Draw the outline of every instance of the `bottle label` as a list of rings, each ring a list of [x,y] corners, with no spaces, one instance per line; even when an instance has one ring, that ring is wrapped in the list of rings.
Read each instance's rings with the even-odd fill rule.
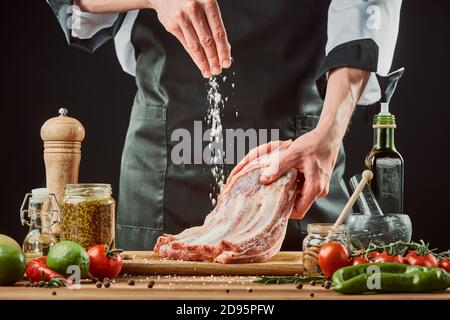
[[[403,209],[403,196],[402,192],[403,188],[403,183],[402,179],[403,175],[402,170],[402,160],[397,158],[389,158],[378,158],[376,161],[376,184],[379,189],[377,191],[377,199],[381,208],[384,213],[402,213]]]

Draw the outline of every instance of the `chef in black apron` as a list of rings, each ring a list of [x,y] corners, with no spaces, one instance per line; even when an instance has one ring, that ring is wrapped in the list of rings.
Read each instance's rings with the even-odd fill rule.
[[[120,248],[149,251],[162,233],[176,234],[189,227],[202,224],[205,216],[213,207],[209,194],[214,183],[209,164],[171,162],[171,152],[178,141],[172,139],[173,131],[184,128],[193,135],[195,121],[204,121],[208,107],[206,77],[220,73],[219,82],[221,94],[228,98],[222,111],[222,127],[234,129],[279,129],[279,140],[294,140],[284,161],[277,170],[271,172],[264,183],[270,183],[289,167],[296,167],[305,181],[299,189],[300,218],[312,204],[304,220],[291,219],[283,249],[298,250],[308,222],[333,222],[349,196],[343,180],[345,157],[341,142],[354,107],[353,118],[369,119],[377,110],[380,90],[376,75],[386,75],[389,71],[397,37],[401,0],[279,0],[217,0],[226,33],[218,38],[227,38],[232,48],[233,62],[219,59],[219,70],[193,62],[181,43],[183,39],[168,32],[176,33],[176,28],[167,26],[171,21],[159,21],[171,14],[172,7],[184,3],[179,0],[113,0],[109,1],[81,0],[74,4],[72,0],[47,0],[57,17],[70,44],[92,52],[110,39],[114,39],[118,58],[125,72],[135,76],[137,89],[122,158],[116,235]],[[215,5],[216,1],[190,0],[199,11],[206,5]],[[225,174],[229,173],[237,162],[225,164]],[[195,52],[202,52],[202,41]],[[165,1],[164,5],[154,6],[159,1]]]

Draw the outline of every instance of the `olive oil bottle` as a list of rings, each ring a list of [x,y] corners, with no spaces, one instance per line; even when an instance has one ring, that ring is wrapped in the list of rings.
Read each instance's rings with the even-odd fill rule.
[[[374,176],[371,182],[371,187],[380,207],[384,213],[403,213],[404,181],[404,161],[401,155],[398,151],[395,145],[395,138],[394,136],[396,127],[395,116],[385,110],[374,117],[373,127],[374,131],[374,141],[372,149],[365,159],[365,164],[366,168],[372,170]],[[387,103],[385,108],[387,109]]]

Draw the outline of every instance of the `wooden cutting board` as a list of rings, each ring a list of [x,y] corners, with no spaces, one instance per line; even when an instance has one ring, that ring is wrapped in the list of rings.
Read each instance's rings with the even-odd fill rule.
[[[123,273],[138,275],[292,275],[301,273],[304,271],[301,252],[280,252],[267,262],[261,263],[228,264],[224,264],[209,262],[199,262],[162,259],[152,252],[136,251],[129,251],[122,254],[124,264],[123,267]]]

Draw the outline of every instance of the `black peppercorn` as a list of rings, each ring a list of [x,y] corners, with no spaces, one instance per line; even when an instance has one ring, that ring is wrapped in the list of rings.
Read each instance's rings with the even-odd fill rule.
[[[298,283],[296,286],[297,289],[302,289],[303,287],[303,283]]]
[[[324,284],[324,288],[326,289],[330,289],[331,287],[331,282],[330,281],[326,281]]]
[[[96,283],[96,287],[99,288],[101,288],[103,285],[103,283],[99,281]]]
[[[46,284],[46,282],[42,280],[40,282],[39,280],[38,286],[40,287],[44,287]]]
[[[56,296],[57,294],[57,292],[56,291],[52,291],[52,295]]]
[[[130,286],[134,286],[135,285],[135,281],[132,279],[131,278],[128,282],[129,287]]]
[[[253,292],[252,288],[248,288],[247,291],[248,292],[250,293]]]
[[[310,296],[312,299],[314,297],[314,293],[311,293]]]
[[[153,288],[153,287],[155,283],[154,281],[150,281],[147,286],[147,288]]]
[[[93,277],[92,279],[92,283],[96,284],[99,280],[97,277]]]
[[[104,285],[105,288],[109,288],[111,286],[111,282],[107,281],[105,281],[103,285]]]
[[[310,285],[313,286],[317,285],[316,284],[316,282],[317,281],[314,280],[310,281]]]

